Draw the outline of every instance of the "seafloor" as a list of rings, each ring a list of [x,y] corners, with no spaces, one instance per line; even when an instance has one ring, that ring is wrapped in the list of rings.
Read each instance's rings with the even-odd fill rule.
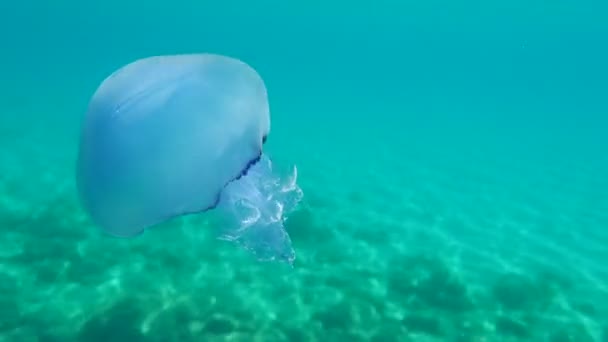
[[[52,124],[50,120],[31,127],[25,135],[4,136],[0,159],[3,167],[0,182],[0,335],[3,341],[409,341],[606,341],[608,330],[606,249],[607,199],[595,189],[608,188],[607,179],[595,168],[570,165],[569,173],[560,172],[568,160],[536,163],[517,153],[503,153],[493,159],[483,149],[467,150],[463,144],[434,150],[429,141],[418,139],[407,152],[394,148],[407,139],[365,127],[367,139],[335,140],[330,130],[317,129],[314,143],[278,143],[288,133],[276,133],[277,139],[269,138],[269,151],[281,163],[297,162],[305,197],[301,207],[286,224],[298,255],[293,269],[283,264],[259,263],[243,251],[215,239],[203,215],[174,220],[130,241],[103,237],[84,214],[76,199],[68,135],[63,149],[47,149],[42,142]],[[292,130],[295,139],[306,129]]]

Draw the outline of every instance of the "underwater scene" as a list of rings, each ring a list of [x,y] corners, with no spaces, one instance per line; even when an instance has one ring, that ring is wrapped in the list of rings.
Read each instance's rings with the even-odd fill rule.
[[[608,334],[608,2],[596,0],[334,1],[204,1],[49,1],[1,1],[0,7],[0,341],[33,342],[87,341],[170,342],[207,341],[485,341],[606,342]]]

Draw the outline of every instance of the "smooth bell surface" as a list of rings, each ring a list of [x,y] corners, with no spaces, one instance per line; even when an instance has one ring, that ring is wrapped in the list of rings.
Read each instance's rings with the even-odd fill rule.
[[[127,237],[137,235],[146,228],[182,214],[202,211],[215,207],[224,186],[237,177],[261,155],[263,140],[269,133],[270,125],[269,109],[265,85],[255,70],[237,59],[213,54],[182,55],[150,57],[136,61],[119,69],[102,82],[91,100],[83,125],[77,168],[78,187],[83,205],[96,224],[111,235]]]

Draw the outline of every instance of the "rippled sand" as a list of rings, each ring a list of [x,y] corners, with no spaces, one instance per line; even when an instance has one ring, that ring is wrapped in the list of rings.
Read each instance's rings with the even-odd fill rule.
[[[503,159],[491,161],[472,154],[448,157],[412,152],[405,156],[379,139],[347,151],[338,142],[333,148],[314,152],[307,146],[293,147],[289,155],[274,148],[279,160],[296,156],[306,200],[286,224],[298,255],[293,269],[283,264],[257,262],[243,251],[215,238],[203,215],[170,221],[133,240],[107,238],[91,226],[76,200],[69,158],[42,152],[38,144],[13,142],[12,150],[0,154],[3,170],[0,182],[0,334],[3,341],[404,341],[602,341],[607,338],[608,296],[606,250],[608,218],[605,199],[594,192],[607,181],[593,170],[579,170],[582,176],[566,179],[552,164],[544,170]],[[364,168],[355,160],[362,155],[369,155]],[[320,133],[317,143],[331,141]]]

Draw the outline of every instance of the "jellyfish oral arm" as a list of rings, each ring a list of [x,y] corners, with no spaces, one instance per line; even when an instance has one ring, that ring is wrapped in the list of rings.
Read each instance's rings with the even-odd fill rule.
[[[294,166],[291,172],[285,175],[281,175],[273,169],[272,162],[266,155],[262,155],[259,161],[251,166],[244,175],[226,185],[220,196],[220,201],[215,209],[220,219],[218,226],[220,239],[234,242],[252,253],[260,260],[275,260],[284,261],[292,264],[295,259],[295,254],[290,238],[285,229],[284,223],[288,216],[296,207],[302,197],[302,192],[296,183],[297,175],[297,170]]]

